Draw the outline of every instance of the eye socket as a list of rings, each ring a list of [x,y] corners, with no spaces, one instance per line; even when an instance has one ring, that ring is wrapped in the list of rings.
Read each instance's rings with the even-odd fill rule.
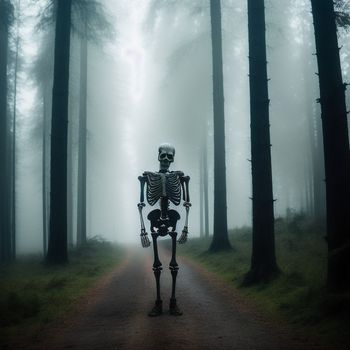
[[[161,153],[159,156],[159,158],[163,160],[166,159],[170,161],[173,161],[173,154],[169,153]]]

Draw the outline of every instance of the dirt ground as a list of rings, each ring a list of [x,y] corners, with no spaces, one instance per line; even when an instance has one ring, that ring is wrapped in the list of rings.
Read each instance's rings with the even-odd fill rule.
[[[206,271],[198,265],[184,258],[177,258],[180,266],[177,283],[177,300],[184,314],[178,317],[168,314],[168,308],[171,286],[171,277],[168,265],[170,258],[168,252],[161,250],[163,269],[161,277],[161,290],[165,314],[155,318],[148,317],[147,313],[153,306],[155,295],[155,284],[152,268],[152,249],[130,248],[126,259],[115,271],[101,279],[73,309],[71,313],[40,334],[39,343],[23,345],[25,349],[118,349],[166,350],[199,349],[203,350],[228,349],[242,350],[251,349],[281,350],[286,349],[319,349],[318,347],[303,340],[288,327],[269,320],[232,289],[214,275]]]

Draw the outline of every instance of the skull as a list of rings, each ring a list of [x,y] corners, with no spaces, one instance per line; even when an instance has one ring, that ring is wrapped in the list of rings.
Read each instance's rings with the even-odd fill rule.
[[[171,144],[167,143],[164,143],[160,145],[158,150],[159,154],[158,155],[158,159],[160,163],[160,171],[164,172],[168,170],[170,165],[174,160],[175,153],[175,149]]]

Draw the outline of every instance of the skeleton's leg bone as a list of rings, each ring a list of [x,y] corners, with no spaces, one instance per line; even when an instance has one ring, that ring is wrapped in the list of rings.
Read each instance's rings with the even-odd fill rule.
[[[176,304],[175,291],[177,274],[179,269],[178,265],[176,261],[176,244],[177,232],[172,232],[170,233],[169,233],[172,239],[172,257],[169,266],[170,272],[171,270],[172,280],[172,289],[171,300],[175,301]]]
[[[160,278],[162,267],[162,265],[159,259],[157,243],[157,239],[159,235],[156,233],[152,233],[153,242],[154,256],[153,271],[155,276],[156,282],[157,299],[156,302],[160,302],[161,301],[160,294]]]

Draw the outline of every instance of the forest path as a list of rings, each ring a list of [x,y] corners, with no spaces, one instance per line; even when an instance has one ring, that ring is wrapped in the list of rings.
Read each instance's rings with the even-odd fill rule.
[[[68,318],[58,323],[50,332],[42,334],[42,342],[34,349],[117,349],[168,350],[199,349],[204,350],[225,349],[280,349],[317,349],[310,344],[300,341],[284,327],[272,323],[258,313],[232,289],[214,275],[206,271],[197,264],[179,256],[178,261],[180,268],[177,283],[177,300],[184,314],[178,317],[169,315],[168,307],[171,285],[171,277],[168,265],[170,258],[168,251],[161,250],[161,260],[163,264],[163,271],[161,277],[161,287],[164,314],[154,318],[148,317],[147,313],[153,306],[155,291],[155,284],[152,268],[152,249],[131,248],[128,252],[126,259],[118,268],[99,282],[79,304]]]

